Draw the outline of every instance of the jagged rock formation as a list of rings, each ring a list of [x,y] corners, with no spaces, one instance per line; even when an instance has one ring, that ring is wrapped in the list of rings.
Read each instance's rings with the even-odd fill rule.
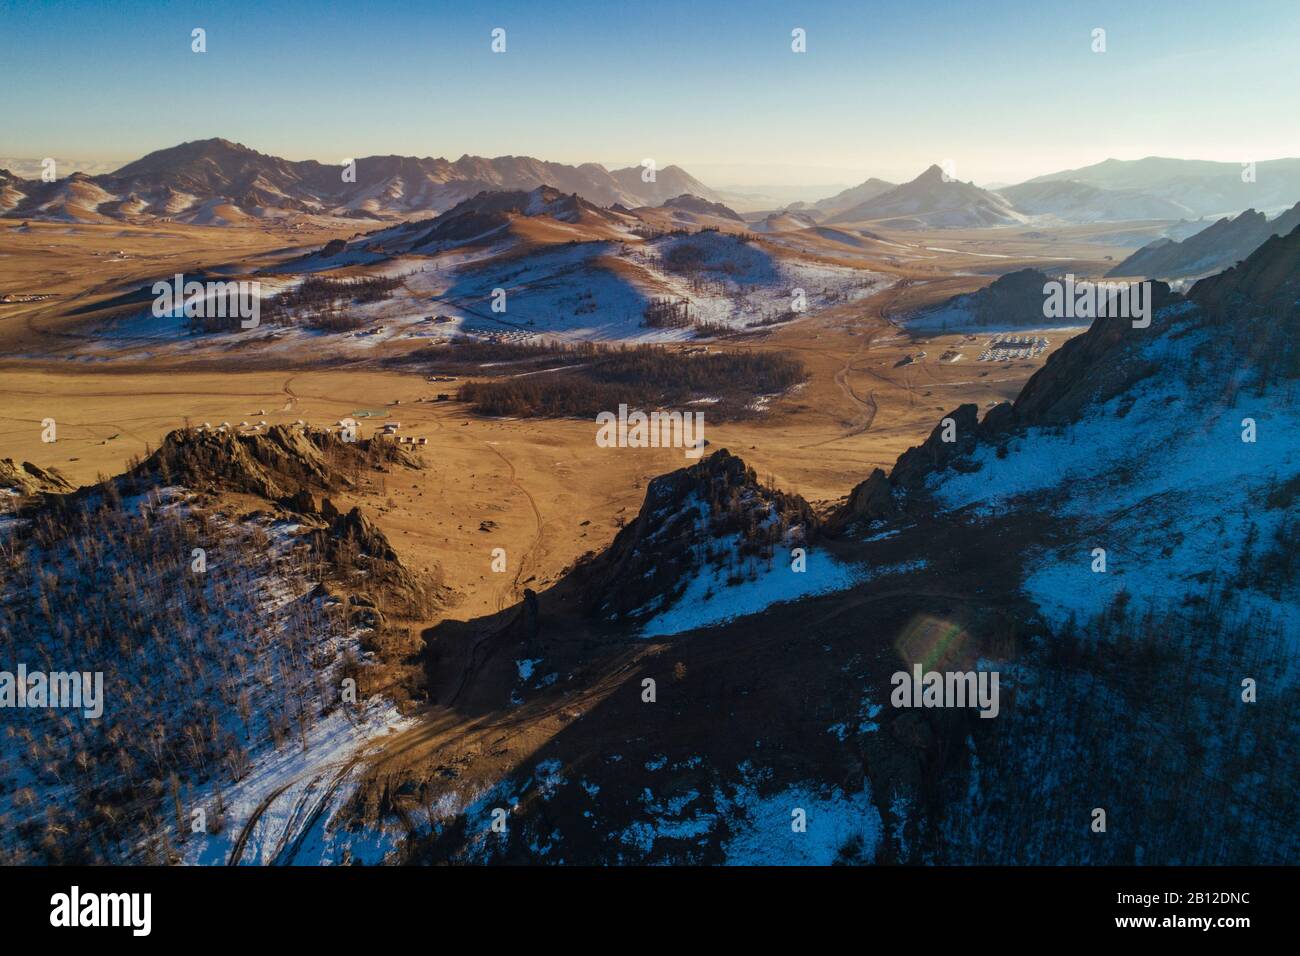
[[[25,496],[41,493],[65,493],[73,490],[72,485],[54,468],[44,469],[30,462],[15,463],[12,458],[0,459],[0,491]]]
[[[348,588],[357,587],[356,576],[364,578],[363,589],[408,617],[421,617],[452,598],[439,569],[418,577],[403,563],[381,530],[357,507],[340,511],[327,496],[318,501],[314,492],[357,492],[360,478],[369,470],[381,471],[396,464],[417,469],[423,466],[416,453],[381,438],[344,442],[337,433],[285,424],[262,432],[242,434],[215,430],[181,429],[169,433],[158,450],[123,475],[84,489],[57,505],[69,516],[79,507],[74,498],[97,498],[111,485],[113,495],[124,496],[169,486],[216,496],[232,493],[255,495],[301,518],[307,526],[307,540],[321,560],[321,573]]]
[[[1064,343],[1028,381],[1014,403],[1016,420],[1023,425],[1064,423],[1075,419],[1086,404],[1095,401],[1104,401],[1128,389],[1155,370],[1154,364],[1139,353],[1148,337],[1137,334],[1131,318],[1113,315],[1095,320],[1086,332]],[[1177,322],[1177,315],[1165,310],[1180,300],[1164,283],[1151,282],[1151,315],[1166,312],[1160,321]]]
[[[944,424],[937,425],[925,442],[904,452],[891,472],[889,481],[897,489],[915,491],[923,486],[929,474],[954,465],[961,468],[961,462],[980,442],[996,438],[1016,427],[1065,424],[1076,419],[1086,406],[1107,400],[1126,391],[1158,370],[1158,364],[1140,351],[1147,339],[1134,331],[1132,318],[1113,315],[1095,320],[1086,332],[1069,340],[1049,356],[1044,366],[1029,379],[1014,403],[1004,403],[990,410],[981,422],[976,405],[964,404],[947,415],[955,422],[951,443],[943,440]],[[1179,322],[1178,310],[1169,308],[1183,300],[1164,283],[1151,282],[1150,311],[1164,322]]]
[[[329,467],[323,449],[343,446],[342,442],[323,432],[312,432],[300,427],[276,425],[262,433],[242,434],[212,430],[180,430],[169,433],[160,448],[139,467],[148,472],[191,488],[252,493],[272,500],[291,495],[301,486],[331,488],[352,483],[350,478]]]
[[[723,448],[694,465],[653,479],[638,517],[621,530],[607,550],[575,571],[583,583],[587,613],[609,618],[639,618],[673,604],[690,578],[705,566],[737,567],[747,559],[768,560],[776,544],[808,541],[816,532],[816,521],[810,505],[800,497],[761,486],[753,469]]]
[[[952,442],[944,442],[944,422],[937,425],[925,442],[903,453],[888,476],[894,490],[910,493],[924,489],[934,473],[980,471],[976,450],[987,443],[1005,446],[1008,437],[1030,429],[1057,428],[1075,423],[1117,399],[1123,399],[1115,414],[1127,416],[1133,394],[1145,380],[1160,385],[1168,374],[1168,344],[1182,339],[1195,343],[1193,356],[1203,375],[1224,375],[1229,366],[1239,381],[1251,379],[1260,394],[1279,381],[1300,378],[1300,230],[1299,226],[1288,235],[1270,238],[1241,264],[1197,283],[1185,297],[1171,292],[1165,283],[1151,282],[1151,329],[1135,329],[1131,317],[1113,316],[1096,319],[1086,332],[1066,342],[1025,385],[1014,403],[995,406],[980,422],[975,405],[963,405],[950,413]],[[1240,387],[1234,382],[1224,382],[1225,396]]]
[[[254,494],[273,500],[291,497],[304,487],[327,490],[354,486],[353,473],[364,467],[380,469],[396,461],[408,467],[422,467],[416,454],[392,442],[374,438],[345,443],[337,433],[291,425],[274,425],[265,432],[240,433],[207,429],[181,429],[168,434],[160,448],[128,474],[133,479],[160,477],[165,482],[175,482],[197,490],[235,491]]]
[[[336,572],[343,581],[349,583],[351,572],[358,571],[364,575],[366,589],[409,616],[420,616],[428,612],[432,604],[446,599],[450,594],[442,585],[440,573],[420,580],[406,567],[381,530],[357,506],[341,513],[327,497],[322,502],[317,514],[324,523],[310,534],[311,545]],[[371,627],[383,622],[382,615],[376,610]],[[354,595],[352,603],[358,603]]]
[[[330,524],[316,533],[317,546],[328,555],[346,548],[357,554],[384,561],[398,563],[398,558],[385,536],[378,529],[358,508],[354,507],[345,513],[339,512],[328,498],[322,502],[321,514]]]
[[[1262,213],[1250,208],[1234,218],[1223,218],[1181,242],[1165,239],[1144,246],[1112,269],[1108,274],[1112,276],[1144,276],[1166,279],[1201,276],[1229,267],[1247,257],[1271,237],[1287,234],[1300,225],[1300,202],[1271,221]]]
[[[1252,318],[1263,312],[1280,319],[1295,318],[1300,304],[1300,223],[1287,234],[1270,237],[1246,260],[1219,274],[1201,280],[1192,287],[1187,297],[1217,317],[1243,311]]]
[[[893,498],[892,489],[888,477],[883,470],[876,468],[868,478],[854,487],[847,500],[832,513],[823,526],[828,534],[837,535],[854,526],[878,520],[890,520],[898,516],[899,509]]]
[[[897,488],[910,491],[920,488],[929,473],[944,468],[971,450],[977,441],[979,429],[978,410],[976,405],[968,403],[957,407],[940,421],[921,445],[910,448],[900,456],[891,473],[891,483]]]

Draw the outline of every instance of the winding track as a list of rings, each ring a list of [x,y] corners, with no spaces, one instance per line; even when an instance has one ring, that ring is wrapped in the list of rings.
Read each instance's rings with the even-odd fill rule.
[[[870,429],[878,412],[878,404],[873,391],[868,394],[868,398],[864,399],[857,393],[848,381],[848,374],[852,371],[861,371],[854,368],[854,364],[875,338],[874,332],[866,341],[862,342],[856,352],[847,359],[844,366],[834,375],[834,381],[849,402],[856,406],[860,414],[859,421],[838,436],[801,446],[801,448],[816,448],[864,433]]]
[[[278,839],[270,865],[290,865],[304,841],[317,823],[345,778],[362,758],[359,754],[342,761],[333,763],[299,774],[267,794],[260,802],[243,826],[232,848],[227,862],[229,866],[239,865],[248,842],[261,818],[274,802],[290,788],[308,777],[313,778],[304,790]],[[308,799],[316,783],[333,768],[338,768],[329,784],[310,810],[304,813]]]
[[[263,798],[243,827],[232,849],[227,864],[231,866],[238,865],[244,851],[246,844],[258,821],[274,800],[295,783],[300,778],[293,778]]]

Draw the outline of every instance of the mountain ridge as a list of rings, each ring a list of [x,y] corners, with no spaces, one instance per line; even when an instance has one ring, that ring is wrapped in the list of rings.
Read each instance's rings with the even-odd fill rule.
[[[544,185],[575,194],[597,205],[647,206],[689,193],[714,202],[719,195],[675,164],[656,169],[648,182],[641,166],[610,170],[595,162],[572,166],[523,156],[482,157],[466,154],[453,161],[442,158],[377,155],[356,159],[353,166],[323,164],[315,160],[291,161],[218,137],[156,150],[110,173],[92,176],[76,173],[52,183],[21,179],[8,173],[0,183],[4,190],[3,215],[86,221],[152,217],[206,222],[214,205],[230,206],[246,217],[271,218],[302,214],[361,219],[396,219],[422,212],[442,212],[483,190],[530,190]]]
[[[938,165],[932,165],[911,181],[897,186],[836,214],[827,220],[828,224],[850,222],[886,220],[883,224],[901,228],[926,228],[973,227],[1018,224],[1026,221],[1026,217],[1014,209],[1009,201],[996,193],[948,177]]]
[[[1201,231],[1181,241],[1162,239],[1142,247],[1109,271],[1108,276],[1144,276],[1162,279],[1193,278],[1211,274],[1226,268],[1247,257],[1272,236],[1285,235],[1300,224],[1300,201],[1293,208],[1270,220],[1263,213],[1249,208],[1238,216],[1219,219]]]

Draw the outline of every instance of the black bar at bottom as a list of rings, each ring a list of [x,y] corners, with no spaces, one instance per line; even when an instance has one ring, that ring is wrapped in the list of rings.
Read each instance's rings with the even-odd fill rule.
[[[819,933],[846,921],[862,934],[892,930],[914,933],[929,942],[950,936],[970,942],[1010,932],[1054,932],[1065,938],[1173,933],[1176,939],[1192,934],[1228,941],[1237,933],[1263,928],[1278,931],[1288,919],[1282,914],[1297,872],[1291,868],[896,868],[834,869],[336,868],[332,869],[70,868],[0,868],[0,923],[7,943],[41,936],[116,939],[129,945],[147,939],[175,943],[344,943],[351,939],[374,946],[377,934],[409,932],[432,939],[478,928],[497,945],[504,937],[538,941],[557,934],[623,929],[629,940],[699,923],[741,938],[783,922],[820,921]],[[73,886],[86,920],[118,916],[119,926],[52,926],[52,918],[70,923]],[[135,935],[143,922],[143,897],[105,900],[97,894],[149,894],[148,937]]]

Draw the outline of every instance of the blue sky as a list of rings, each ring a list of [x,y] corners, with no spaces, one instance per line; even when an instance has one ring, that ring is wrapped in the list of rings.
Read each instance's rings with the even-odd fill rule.
[[[285,158],[331,161],[378,153],[455,156],[524,154],[565,162],[678,163],[714,183],[847,182],[873,175],[908,179],[930,163],[953,159],[959,178],[1006,182],[1105,159],[1163,155],[1242,162],[1300,154],[1300,4],[1292,0],[1097,2],[881,2],[708,2],[605,0],[598,2],[247,3],[61,2],[0,0],[0,156],[127,160],[182,141],[219,135]],[[207,29],[208,53],[190,52],[192,28]],[[808,53],[791,53],[790,30],[806,29]],[[507,53],[490,52],[492,28],[507,30]],[[1091,30],[1106,29],[1107,52],[1091,52]]]

